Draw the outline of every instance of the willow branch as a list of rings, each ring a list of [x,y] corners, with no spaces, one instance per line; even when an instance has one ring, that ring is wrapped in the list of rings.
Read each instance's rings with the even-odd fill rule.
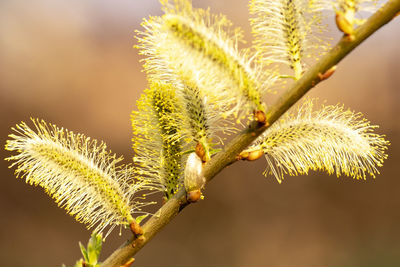
[[[207,182],[211,180],[223,169],[237,160],[237,155],[249,145],[293,105],[312,88],[320,82],[323,78],[323,74],[336,65],[347,55],[362,42],[384,25],[393,19],[400,10],[400,0],[390,0],[374,14],[361,26],[354,31],[354,38],[351,39],[345,36],[316,64],[309,70],[280,97],[277,102],[268,109],[266,115],[267,121],[267,125],[261,125],[256,122],[251,123],[249,127],[241,132],[205,165],[204,172]],[[155,215],[146,222],[142,227],[144,232],[143,236],[129,240],[119,248],[102,263],[100,267],[119,267],[128,261],[166,225],[188,204],[184,187],[177,194],[162,206]]]

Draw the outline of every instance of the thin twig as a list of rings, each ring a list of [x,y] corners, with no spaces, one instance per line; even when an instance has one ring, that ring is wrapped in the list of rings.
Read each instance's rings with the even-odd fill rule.
[[[267,125],[271,125],[293,105],[312,88],[321,81],[323,74],[337,64],[357,46],[384,25],[393,19],[400,10],[400,0],[390,0],[374,14],[361,26],[355,30],[354,37],[351,41],[345,36],[321,60],[305,73],[303,77],[293,84],[266,113]],[[144,235],[136,239],[133,238],[120,247],[101,264],[101,267],[119,267],[128,261],[187,205],[185,189],[183,187],[177,194],[162,206],[156,214],[143,225]],[[240,133],[206,164],[204,172],[207,182],[209,181],[223,169],[237,160],[237,155],[249,145],[261,134],[269,127],[253,122],[249,127]]]

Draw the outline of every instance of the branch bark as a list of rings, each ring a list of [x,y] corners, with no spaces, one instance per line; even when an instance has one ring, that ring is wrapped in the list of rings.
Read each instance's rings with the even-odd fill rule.
[[[267,110],[266,116],[268,125],[261,125],[256,122],[252,122],[249,127],[241,132],[205,165],[204,172],[207,182],[214,178],[219,172],[229,165],[235,162],[237,155],[249,145],[272,124],[303,96],[312,88],[322,80],[323,74],[336,65],[347,55],[362,42],[384,25],[393,19],[400,10],[400,0],[390,0],[374,14],[361,26],[354,31],[354,38],[350,41],[348,37],[344,36],[323,58],[304,74],[302,78],[295,82],[278,100],[278,101]],[[162,206],[155,215],[146,222],[142,227],[144,232],[143,236],[139,238],[132,238],[111,254],[101,265],[101,267],[118,267],[126,263],[185,207],[189,204],[186,199],[186,193],[183,187],[177,194]]]

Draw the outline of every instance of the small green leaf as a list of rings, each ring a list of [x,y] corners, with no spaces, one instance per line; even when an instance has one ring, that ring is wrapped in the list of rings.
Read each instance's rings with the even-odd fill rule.
[[[210,149],[210,153],[214,155],[215,154],[223,150],[219,148],[215,148],[217,149]]]
[[[75,264],[74,267],[82,267],[83,265],[83,260],[82,259],[78,260]]]
[[[149,214],[144,214],[146,215],[142,215],[135,218],[136,222],[136,223],[140,224],[142,220],[143,221]]]
[[[89,240],[87,250],[88,260],[87,260],[89,264],[96,265],[96,264],[102,248],[102,235],[93,232],[93,233],[90,239]]]
[[[86,248],[83,246],[81,242],[79,242],[79,247],[80,245],[81,252],[86,262],[87,260],[88,262],[88,256]]]
[[[97,233],[93,232],[88,242],[87,247],[87,248],[84,247],[80,241],[79,244],[84,259],[82,259],[76,263],[75,267],[82,267],[83,260],[85,262],[87,266],[91,267],[95,267],[99,266],[98,261],[99,256],[102,248],[102,235]]]

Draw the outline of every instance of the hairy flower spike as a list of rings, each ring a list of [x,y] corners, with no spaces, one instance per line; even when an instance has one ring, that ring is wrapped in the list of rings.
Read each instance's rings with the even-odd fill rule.
[[[326,106],[318,111],[313,111],[313,101],[309,100],[299,108],[297,116],[288,113],[266,131],[248,151],[263,150],[266,155],[268,167],[264,174],[274,174],[278,181],[281,182],[284,174],[294,175],[307,174],[309,170],[323,170],[331,174],[335,172],[338,177],[343,174],[358,179],[365,179],[367,173],[374,177],[378,172],[377,167],[382,166],[383,161],[387,158],[385,151],[389,143],[383,136],[371,132],[378,126],[371,126],[369,122],[362,118],[362,114],[349,111],[340,106]]]
[[[265,111],[261,98],[264,88],[267,88],[271,80],[267,79],[259,67],[254,68],[247,52],[242,53],[238,51],[237,44],[241,39],[241,31],[234,30],[233,38],[227,29],[232,24],[223,16],[210,15],[209,10],[193,9],[189,0],[175,0],[172,5],[169,1],[161,1],[163,5],[165,14],[161,17],[152,17],[144,22],[143,26],[147,31],[140,32],[138,36],[140,53],[147,56],[145,67],[147,71],[153,79],[166,79],[175,85],[177,78],[185,84],[194,84],[209,97],[209,101],[214,102],[214,97],[221,101],[220,106],[231,107],[230,111],[220,112],[225,117],[232,114],[238,114],[240,109],[248,113],[255,109]]]
[[[155,186],[158,190],[163,191],[167,199],[173,196],[181,181],[180,174],[181,174],[182,148],[183,150],[182,138],[183,134],[181,124],[183,118],[179,108],[174,88],[169,84],[153,82],[150,87],[137,103],[139,110],[132,113],[132,120],[133,132],[135,136],[133,139],[133,147],[136,153],[134,160],[138,165],[134,172],[145,182]]]
[[[320,51],[327,48],[327,43],[316,35],[324,29],[321,24],[321,14],[313,9],[309,8],[306,1],[296,0],[252,0],[250,3],[250,13],[256,16],[250,20],[255,38],[254,46],[259,52],[259,59],[267,64],[276,63],[283,63],[290,67],[294,72],[294,78],[298,79],[302,76],[305,65],[305,58],[317,55],[315,51]]]
[[[10,151],[15,151],[19,154],[6,159],[15,161],[10,167],[17,166],[15,173],[18,177],[25,178],[27,183],[43,187],[47,193],[53,197],[60,207],[64,208],[80,222],[85,223],[89,229],[96,225],[95,232],[102,232],[107,226],[111,225],[109,232],[117,225],[128,225],[134,220],[131,214],[135,212],[140,212],[140,208],[146,204],[135,201],[131,204],[132,196],[141,188],[140,184],[128,185],[128,181],[131,177],[132,171],[128,166],[117,165],[122,159],[117,157],[106,150],[106,145],[83,135],[74,133],[36,119],[32,119],[37,132],[29,128],[27,124],[23,122],[12,129],[19,135],[12,134],[8,136],[13,139],[7,141],[5,148]]]

